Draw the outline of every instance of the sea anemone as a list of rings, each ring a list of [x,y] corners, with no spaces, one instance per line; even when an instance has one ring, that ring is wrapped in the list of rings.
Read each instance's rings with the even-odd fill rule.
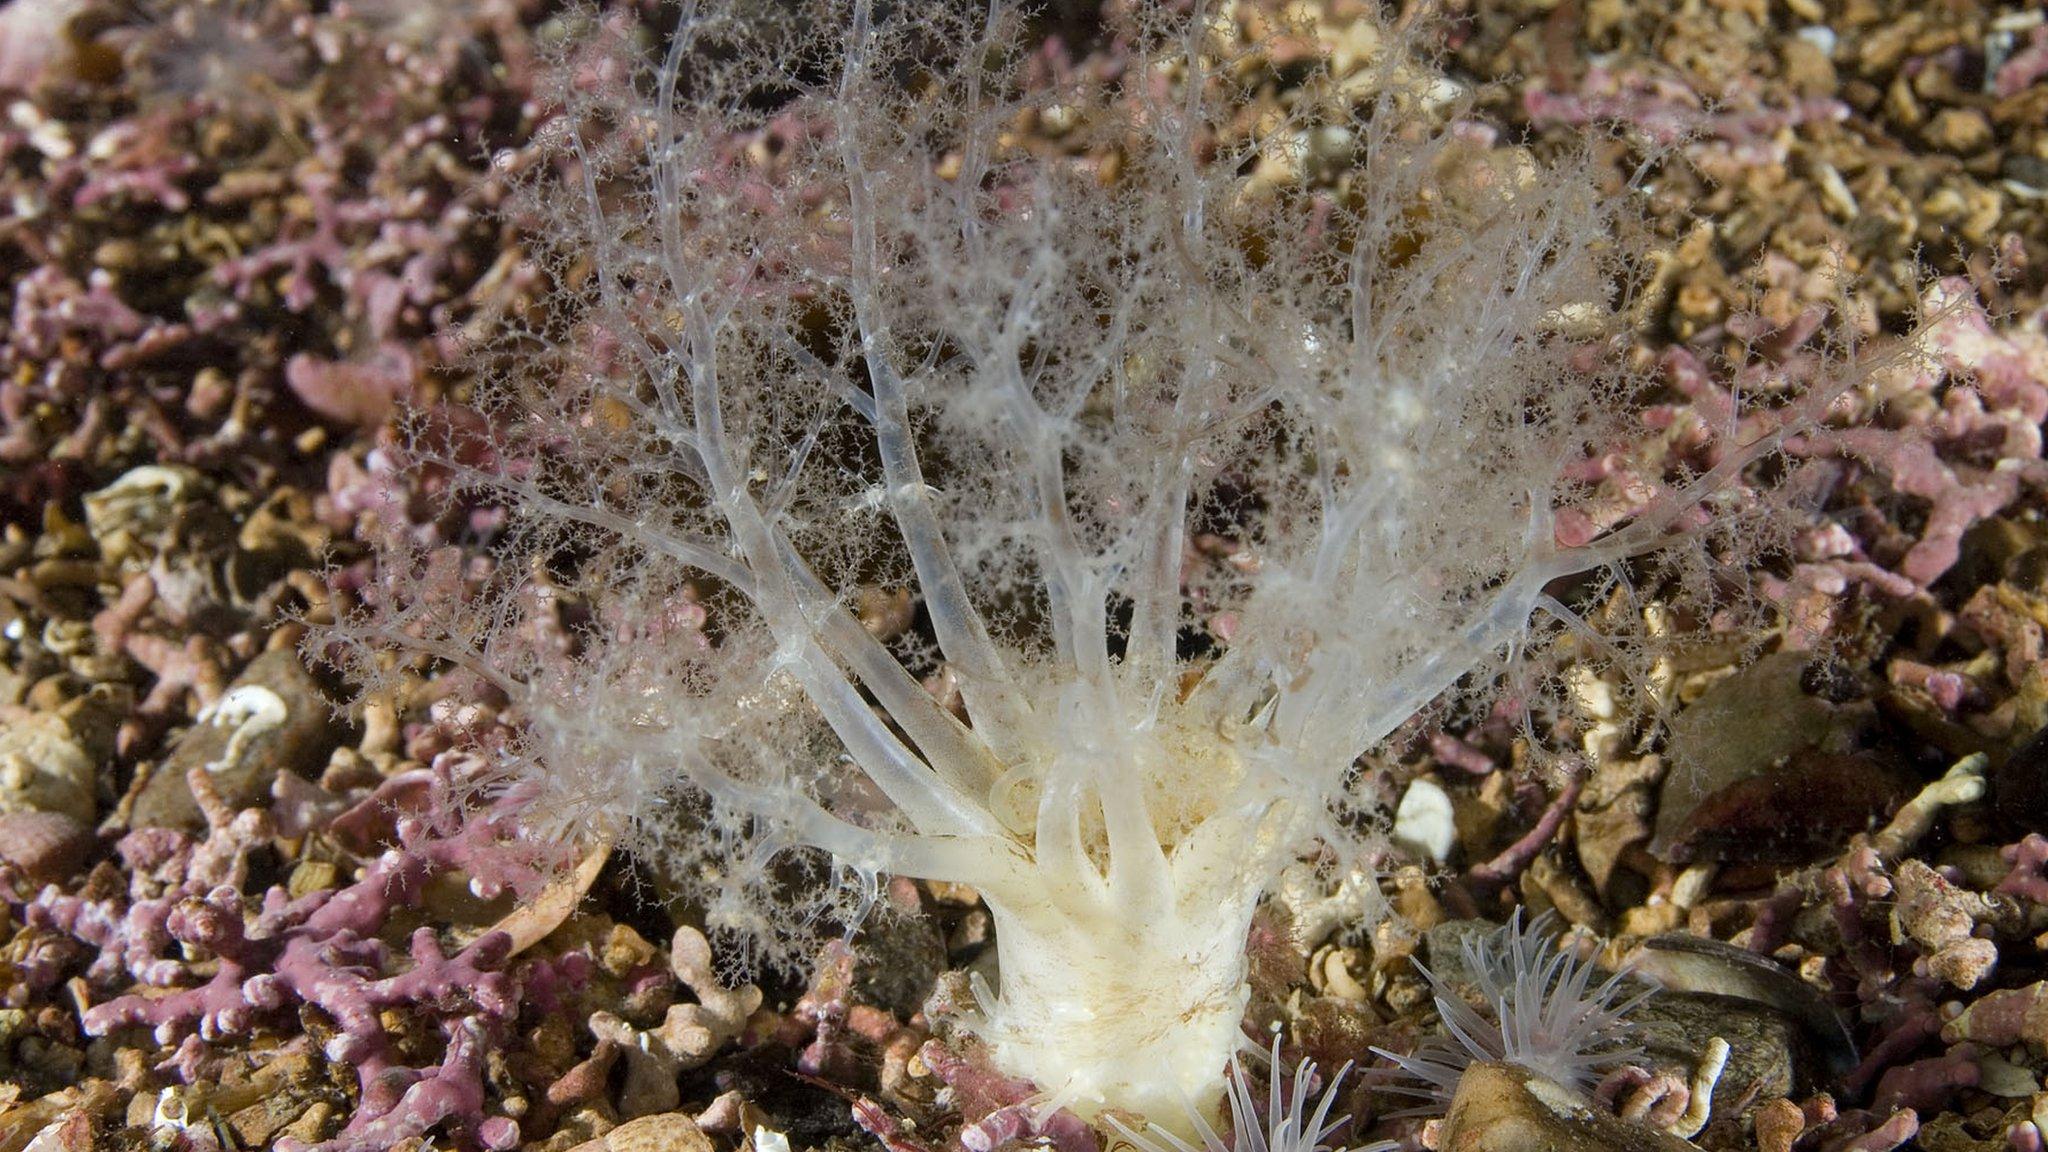
[[[1508,924],[1492,932],[1467,937],[1461,946],[1467,980],[1493,1014],[1490,1019],[1452,989],[1453,982],[1415,961],[1430,986],[1448,1036],[1433,1037],[1407,1056],[1372,1048],[1418,1084],[1388,1084],[1388,1090],[1429,1100],[1433,1106],[1448,1106],[1466,1067],[1477,1062],[1509,1062],[1574,1092],[1584,1095],[1602,1072],[1640,1054],[1627,1040],[1629,1013],[1653,993],[1655,985],[1623,968],[1594,985],[1595,965],[1557,947],[1547,932],[1552,918],[1547,913],[1523,927],[1518,909]]]
[[[1349,1120],[1349,1115],[1328,1116],[1352,1064],[1347,1061],[1335,1074],[1310,1113],[1308,1099],[1318,1066],[1306,1059],[1293,1071],[1291,1093],[1283,1099],[1279,1036],[1275,1037],[1270,1052],[1271,1068],[1265,1125],[1260,1124],[1249,1079],[1235,1053],[1231,1056],[1227,1090],[1232,1132],[1226,1141],[1195,1108],[1189,1116],[1202,1144],[1198,1146],[1156,1123],[1148,1123],[1146,1132],[1138,1132],[1111,1115],[1104,1121],[1140,1152],[1330,1152],[1325,1139]],[[1384,1152],[1397,1146],[1389,1140],[1349,1149],[1345,1152]]]
[[[315,61],[302,36],[292,31],[289,8],[250,0],[200,0],[174,3],[152,0],[135,6],[135,22],[108,32],[109,40],[121,44],[138,73],[138,86],[147,98],[175,103],[192,101],[241,116],[270,111],[281,89],[300,87],[309,77]]]

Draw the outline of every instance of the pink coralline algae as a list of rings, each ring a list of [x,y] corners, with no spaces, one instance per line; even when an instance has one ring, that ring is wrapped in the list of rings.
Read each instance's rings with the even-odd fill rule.
[[[285,379],[292,392],[310,409],[330,421],[375,429],[389,419],[399,402],[410,398],[416,370],[415,358],[404,344],[389,341],[373,350],[368,359],[359,362],[331,361],[303,353],[293,356],[285,365]]]
[[[15,208],[4,242],[20,268],[0,300],[13,321],[0,346],[0,463],[82,462],[96,467],[121,447],[110,433],[117,424],[143,429],[158,461],[286,456],[307,415],[340,428],[376,427],[430,370],[459,356],[467,328],[520,307],[538,279],[497,208],[502,189],[481,157],[513,154],[534,128],[532,6],[522,0],[435,6],[428,14],[370,11],[383,6],[228,2],[169,9],[114,5],[74,24],[78,3],[15,0],[0,23],[0,88],[23,92],[0,127],[0,195]],[[26,479],[0,499],[33,512],[61,489],[57,475]],[[84,53],[96,61],[89,79],[58,57]]]
[[[112,277],[96,270],[81,284],[48,265],[29,273],[15,285],[11,352],[26,361],[59,361],[67,340],[79,340],[99,348],[97,366],[111,370],[133,366],[187,342],[193,333],[190,326],[144,315],[125,303],[114,290]]]
[[[1907,423],[1899,427],[1868,426],[1832,430],[1812,438],[1808,452],[1830,451],[1859,459],[1886,472],[1896,493],[1926,503],[1925,525],[1918,539],[1898,562],[1897,572],[1924,588],[1955,565],[1966,530],[2011,505],[2026,487],[2038,490],[2048,483],[2048,467],[2043,467],[2041,422],[2048,417],[2048,343],[2038,330],[2040,319],[2010,332],[1996,331],[1965,281],[1948,278],[1929,290],[1923,301],[1931,359],[1911,372],[1888,402]]]
[[[1533,122],[1581,125],[1599,122],[1623,124],[1657,145],[1685,144],[1704,163],[1718,162],[1727,167],[1782,161],[1788,151],[1780,136],[1787,129],[1811,122],[1837,122],[1847,119],[1851,110],[1838,99],[1803,99],[1782,107],[1767,107],[1739,81],[1712,103],[1675,76],[1620,74],[1596,66],[1588,70],[1576,91],[1559,93],[1534,88],[1524,98],[1524,111]]]
[[[1897,529],[1869,530],[1852,505],[1840,520],[1813,529],[1795,541],[1795,570],[1776,595],[1795,609],[1812,592],[1830,598],[1859,583],[1890,597],[1909,597],[1940,580],[1959,560],[1963,537],[1972,527],[2010,508],[2024,492],[2048,489],[2040,425],[2048,415],[2048,316],[2034,315],[1995,327],[1966,280],[1949,277],[1929,288],[1920,301],[1925,326],[1919,346],[1874,364],[1862,399],[1844,397],[1840,406],[1871,405],[1870,413],[1839,412],[1824,427],[1787,439],[1788,454],[1832,466],[1814,475],[1834,496],[1844,496],[1860,465],[1922,512],[1915,536],[1896,540]],[[1650,410],[1649,420],[1672,438],[1674,449],[1714,460],[1723,442],[1743,443],[1783,427],[1779,413],[1757,409],[1738,419],[1736,394],[1689,348],[1675,347],[1664,353],[1664,372],[1686,404]],[[1789,351],[1773,370],[1792,375],[1811,370],[1811,357],[1795,352],[1818,316],[1812,312],[1783,330],[1761,334]],[[1769,384],[1764,376],[1751,371],[1735,382],[1743,394]]]
[[[2021,897],[2048,908],[2048,838],[2039,833],[2030,833],[2019,842],[2002,849],[2001,856],[2011,866],[2011,870],[1996,888],[1999,893]]]
[[[976,1054],[961,1056],[936,1041],[925,1043],[918,1056],[953,1093],[955,1105],[969,1121],[957,1139],[965,1152],[990,1152],[995,1148],[1026,1140],[1046,1145],[1058,1152],[1097,1152],[1100,1143],[1091,1127],[1065,1109],[1047,1112],[1034,1084],[998,1073]]]
[[[531,892],[544,876],[542,857],[512,832],[507,812],[460,817],[444,780],[428,792],[428,814],[398,817],[395,843],[371,861],[352,885],[293,897],[283,886],[246,897],[247,857],[277,832],[269,812],[226,812],[207,800],[202,770],[193,771],[210,827],[203,839],[160,828],[132,831],[115,846],[130,876],[127,893],[73,896],[53,887],[19,903],[25,924],[51,934],[53,947],[24,969],[25,989],[59,980],[75,951],[60,946],[66,938],[98,951],[85,976],[96,987],[136,982],[148,989],[97,1003],[82,1015],[86,1033],[101,1037],[129,1027],[148,1027],[165,1048],[193,1035],[206,1042],[250,1035],[268,1026],[296,1028],[300,1006],[317,1009],[335,1029],[324,1045],[328,1059],[353,1066],[359,1077],[361,1100],[346,1128],[321,1146],[324,1152],[372,1152],[439,1128],[465,1145],[501,1149],[517,1144],[517,1123],[504,1116],[484,1116],[483,1052],[511,1036],[522,1001],[522,983],[508,968],[511,937],[491,931],[452,951],[432,928],[415,929],[402,956],[381,938],[396,911],[419,904],[428,883],[448,873],[467,876],[476,889],[510,886]],[[405,1064],[381,1016],[400,1009],[436,1023],[447,1044],[439,1064],[416,1068]],[[169,1066],[189,1078],[207,1063],[203,1049],[182,1050]],[[192,987],[193,957],[211,957],[208,976]]]

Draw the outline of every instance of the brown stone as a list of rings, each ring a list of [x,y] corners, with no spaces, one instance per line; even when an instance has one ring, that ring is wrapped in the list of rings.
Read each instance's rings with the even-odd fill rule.
[[[1923,134],[1930,146],[1954,154],[1962,154],[1976,151],[1990,144],[1995,137],[1987,116],[1975,109],[1959,108],[1946,108],[1935,114],[1925,127]]]
[[[132,827],[168,827],[196,831],[204,827],[204,818],[186,780],[189,769],[204,767],[228,804],[236,808],[265,804],[271,784],[281,770],[315,775],[336,742],[332,705],[294,651],[280,649],[257,656],[217,702],[178,738],[165,762],[145,784],[131,811]]]

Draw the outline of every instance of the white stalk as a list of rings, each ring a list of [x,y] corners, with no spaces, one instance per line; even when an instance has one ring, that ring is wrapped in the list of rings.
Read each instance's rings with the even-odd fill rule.
[[[1189,894],[1156,917],[1142,920],[1088,892],[1047,888],[1031,901],[987,897],[997,930],[1001,988],[979,1029],[999,1068],[1032,1080],[1059,1102],[1090,1120],[1109,1104],[1166,1123],[1197,1113],[1214,1116],[1223,1088],[1223,1071],[1241,1042],[1240,1022],[1249,993],[1244,942],[1259,888],[1247,883],[1236,892]]]

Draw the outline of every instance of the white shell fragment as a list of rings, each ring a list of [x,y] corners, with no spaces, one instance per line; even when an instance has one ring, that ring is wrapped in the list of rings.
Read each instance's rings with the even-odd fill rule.
[[[197,472],[182,466],[143,465],[129,470],[112,483],[82,497],[86,519],[95,539],[100,542],[103,556],[128,570],[142,570],[162,549],[166,537],[178,522],[180,507],[200,497],[204,484]]]
[[[1453,807],[1449,795],[1438,785],[1427,778],[1417,778],[1409,786],[1398,805],[1391,837],[1400,846],[1439,865],[1447,861],[1456,842],[1456,832]]]

